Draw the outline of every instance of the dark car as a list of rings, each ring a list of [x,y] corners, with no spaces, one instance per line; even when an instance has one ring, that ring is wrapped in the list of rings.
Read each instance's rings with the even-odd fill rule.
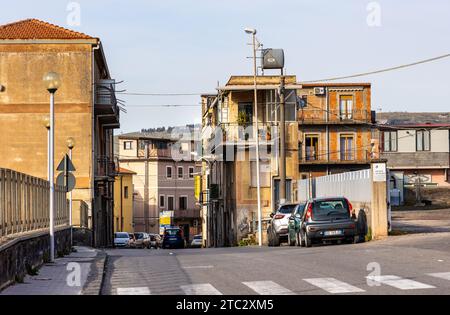
[[[352,205],[345,197],[336,197],[334,198],[317,198],[309,200],[306,205],[302,218],[300,233],[300,242],[301,246],[311,247],[313,243],[327,241],[343,241],[349,243],[354,243],[356,232],[356,223],[352,217]]]
[[[182,230],[179,228],[173,227],[175,228],[167,228],[164,233],[163,241],[162,246],[164,248],[184,248],[185,246],[185,241],[183,237]]]

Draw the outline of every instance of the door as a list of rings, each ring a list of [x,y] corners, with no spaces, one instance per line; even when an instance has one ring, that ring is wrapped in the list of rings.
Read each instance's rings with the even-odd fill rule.
[[[274,201],[274,212],[280,205],[280,190],[279,192],[280,184],[280,180],[278,179],[274,179],[273,193]],[[286,202],[291,202],[291,181],[292,183],[291,179],[286,179]]]

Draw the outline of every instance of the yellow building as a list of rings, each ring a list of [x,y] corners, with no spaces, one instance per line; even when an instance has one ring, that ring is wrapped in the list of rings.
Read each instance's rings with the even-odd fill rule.
[[[114,232],[125,232],[134,233],[133,211],[134,213],[134,195],[133,176],[137,174],[132,171],[122,168],[117,169],[117,174],[114,186]]]
[[[97,246],[107,246],[112,244],[113,228],[113,183],[114,179],[113,138],[113,129],[120,127],[119,118],[119,108],[115,95],[115,84],[110,75],[101,41],[97,38],[34,19],[29,19],[0,26],[0,135],[0,167],[11,169],[34,176],[47,179],[47,129],[44,121],[49,118],[49,105],[50,95],[43,83],[43,75],[52,71],[60,75],[61,85],[55,94],[55,178],[60,173],[56,169],[59,162],[68,151],[66,142],[69,137],[73,138],[76,144],[72,151],[75,168],[76,187],[73,191],[74,225],[78,227],[87,207],[88,227],[93,230],[93,243]]]

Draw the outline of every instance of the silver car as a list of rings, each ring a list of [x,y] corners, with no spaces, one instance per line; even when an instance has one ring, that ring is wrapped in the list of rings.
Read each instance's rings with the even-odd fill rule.
[[[202,235],[200,234],[194,236],[192,241],[191,243],[191,247],[202,247],[202,243],[203,243],[202,239]]]
[[[115,232],[114,235],[114,246],[117,247],[129,247],[130,245],[130,235],[126,232]]]
[[[294,209],[299,204],[293,203],[285,203],[278,208],[276,212],[271,214],[272,219],[270,223],[267,231],[268,235],[268,246],[279,246],[282,241],[287,241],[288,235],[289,229],[288,231],[289,225],[289,219]]]

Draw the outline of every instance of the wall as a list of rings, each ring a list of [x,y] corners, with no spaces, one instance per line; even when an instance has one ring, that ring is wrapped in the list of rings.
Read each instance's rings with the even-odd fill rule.
[[[42,265],[49,258],[49,235],[47,230],[46,232],[35,233],[20,237],[5,244],[0,245],[0,290],[6,286],[12,283],[17,279],[22,279],[27,273],[27,268],[36,268]],[[70,242],[70,229],[63,229],[55,231],[55,253],[59,256],[69,254],[71,249]]]
[[[91,112],[92,108],[91,97],[92,93],[91,72],[91,45],[85,44],[70,44],[46,45],[42,44],[26,45],[6,45],[0,44],[0,80],[6,89],[0,93],[0,157],[0,166],[12,169],[41,178],[47,179],[47,131],[43,124],[43,118],[49,115],[49,94],[43,86],[42,77],[47,71],[57,71],[61,76],[62,84],[55,97],[55,168],[68,150],[66,144],[67,137],[74,137],[76,144],[73,153],[73,161],[76,168],[76,187],[73,193],[73,200],[84,200],[90,205],[91,174],[92,170]],[[56,177],[60,172],[55,172]]]
[[[134,204],[134,193],[133,178],[133,174],[128,174],[124,173],[117,176],[114,184],[114,232],[122,231],[131,233],[134,232],[133,210]],[[128,187],[128,198],[125,197],[125,187]]]

